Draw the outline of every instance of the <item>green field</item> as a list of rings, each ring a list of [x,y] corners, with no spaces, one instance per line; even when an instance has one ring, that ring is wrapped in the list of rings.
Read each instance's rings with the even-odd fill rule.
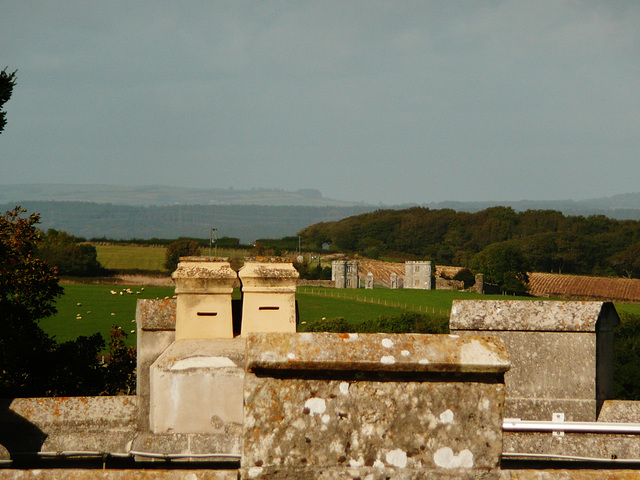
[[[166,247],[156,246],[119,245],[111,244],[103,245],[99,244],[95,245],[97,252],[97,258],[101,265],[108,269],[119,270],[131,270],[164,271],[163,265],[165,258]]]
[[[57,305],[58,313],[54,316],[40,320],[40,325],[46,333],[53,335],[58,342],[70,341],[81,335],[87,336],[97,332],[101,333],[106,340],[108,338],[111,325],[118,325],[128,334],[127,345],[136,345],[135,326],[136,301],[141,298],[161,298],[174,295],[174,287],[151,287],[66,284],[64,288],[64,295],[58,298]],[[133,294],[124,293],[120,295],[126,288],[130,288]],[[111,294],[115,290],[115,295]]]
[[[349,304],[358,303],[367,303],[390,308],[396,312],[411,311],[449,316],[451,308],[452,301],[456,299],[477,300],[491,300],[495,299],[504,300],[509,299],[530,300],[534,297],[521,297],[498,295],[484,295],[466,292],[443,290],[386,289],[382,288],[373,290],[355,289],[340,289],[317,287],[299,287],[297,297],[299,301],[306,296],[314,296],[329,297],[326,299],[335,301],[339,299],[345,301]]]
[[[166,251],[166,247],[160,246],[132,245],[108,244],[95,244],[98,260],[103,267],[114,270],[139,270],[153,272],[165,271],[164,266]],[[219,257],[225,257],[231,259],[243,258],[248,254],[243,250],[230,250],[218,249],[217,253]],[[209,249],[204,247],[201,251],[201,255],[208,255]],[[212,251],[212,256],[216,252],[215,247]]]
[[[509,297],[498,295],[483,295],[442,290],[377,289],[371,290],[358,289],[354,290],[319,287],[299,287],[296,296],[301,322],[317,321],[323,318],[342,318],[351,323],[358,323],[384,315],[393,315],[408,311],[449,316],[453,299],[534,299],[530,297]],[[135,322],[136,301],[141,298],[166,298],[174,295],[174,287],[152,287],[66,284],[64,288],[64,295],[57,300],[58,314],[40,321],[41,327],[60,342],[72,340],[81,335],[90,335],[99,331],[107,339],[111,325],[119,325],[128,335],[127,344],[136,345]],[[640,314],[640,304],[615,304],[619,313]],[[234,298],[239,298],[239,292],[235,291]],[[132,294],[126,293],[126,288],[130,288]]]

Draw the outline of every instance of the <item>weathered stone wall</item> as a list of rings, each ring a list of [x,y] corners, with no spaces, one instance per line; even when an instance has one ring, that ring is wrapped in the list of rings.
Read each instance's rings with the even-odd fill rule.
[[[258,334],[249,336],[247,343],[247,372],[245,380],[244,442],[242,464],[243,478],[345,478],[353,472],[383,478],[412,478],[435,470],[440,478],[464,478],[474,469],[489,470],[498,468],[501,451],[501,429],[504,386],[501,380],[509,365],[508,357],[502,343],[482,337],[463,337],[441,335],[331,334]]]
[[[4,446],[10,455],[41,452],[82,451],[115,452],[126,453],[129,443],[137,433],[136,404],[136,396],[105,396],[103,397],[77,397],[25,398],[0,401],[0,445]]]
[[[453,335],[259,334],[250,336],[245,360],[244,339],[183,340],[172,345],[176,306],[175,300],[145,300],[138,303],[138,396],[58,398],[0,400],[0,480],[116,479],[225,480],[248,478],[399,480],[437,478],[527,480],[566,479],[640,479],[640,470],[556,470],[537,467],[500,469],[501,459],[531,459],[530,455],[601,459],[600,469],[611,459],[640,460],[640,435],[623,433],[566,433],[510,431],[502,433],[503,416],[550,420],[551,413],[564,412],[566,421],[592,419],[599,409],[598,423],[640,422],[640,402],[606,401],[611,374],[613,329],[619,320],[612,305],[600,302],[520,302],[508,301],[456,302],[451,314]],[[101,468],[101,459],[118,458],[165,461],[176,454],[182,460],[206,460],[206,469]],[[149,432],[150,365],[156,362],[157,390],[165,395],[164,410],[156,410],[158,433]],[[16,455],[44,453],[67,459],[63,464],[40,462],[36,468],[5,468]],[[59,468],[80,451],[95,458],[95,468]],[[241,470],[219,464],[225,453],[238,454],[243,453]],[[511,350],[511,372],[505,345]]]
[[[566,421],[595,421],[602,402],[612,395],[613,361],[613,329],[620,321],[612,304],[600,302],[508,301],[453,301],[450,328],[452,332],[463,334],[479,334],[495,336],[504,341],[512,359],[512,368],[505,377],[507,388],[505,416],[532,420],[550,420],[553,413],[564,413]]]
[[[464,282],[459,280],[452,280],[446,279],[439,277],[435,277],[435,288],[439,290],[454,290],[456,291],[464,289]]]

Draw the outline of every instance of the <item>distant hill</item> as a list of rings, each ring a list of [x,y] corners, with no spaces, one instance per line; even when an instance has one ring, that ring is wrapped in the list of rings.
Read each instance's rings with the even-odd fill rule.
[[[161,186],[132,186],[65,184],[20,184],[18,185],[0,185],[0,203],[5,203],[26,201],[77,201],[123,205],[146,206],[191,205],[258,205],[281,206],[327,206],[350,207],[365,204],[324,198],[318,189],[299,189],[295,191],[287,191],[276,189],[262,189],[242,190],[213,188],[209,189]]]
[[[40,228],[46,230],[51,228],[86,238],[137,239],[192,237],[197,238],[209,238],[211,228],[216,228],[219,236],[239,238],[242,243],[248,243],[260,238],[280,238],[294,235],[305,227],[319,222],[334,221],[372,210],[375,207],[336,207],[240,205],[193,205],[147,206],[117,205],[109,203],[101,203],[70,201],[22,201],[0,204],[0,212],[6,211],[18,204],[29,211],[42,214]]]
[[[0,209],[7,210],[19,204],[28,209],[42,214],[42,228],[54,228],[87,238],[104,236],[118,239],[190,236],[208,239],[210,228],[218,228],[219,235],[240,238],[242,242],[249,242],[259,238],[279,238],[295,234],[304,228],[319,222],[336,221],[350,216],[377,210],[380,206],[325,198],[318,189],[301,189],[294,191],[271,189],[238,190],[234,189],[202,189],[181,187],[50,184],[23,184],[19,185],[0,185]],[[640,193],[630,193],[604,198],[576,201],[571,200],[458,202],[454,201],[420,204],[431,209],[451,209],[464,212],[478,212],[493,206],[510,206],[517,211],[536,210],[557,210],[566,215],[577,216],[602,215],[621,220],[640,220]],[[406,209],[409,205],[383,207],[387,209]]]

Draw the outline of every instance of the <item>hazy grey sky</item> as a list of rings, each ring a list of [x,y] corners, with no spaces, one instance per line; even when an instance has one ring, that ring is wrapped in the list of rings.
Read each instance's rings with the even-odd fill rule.
[[[18,69],[18,83],[7,105],[8,125],[0,137],[0,183],[93,183],[238,188],[319,188],[326,197],[386,204],[453,200],[580,199],[640,191],[640,1],[537,0],[525,1],[129,1],[0,1],[0,68]]]

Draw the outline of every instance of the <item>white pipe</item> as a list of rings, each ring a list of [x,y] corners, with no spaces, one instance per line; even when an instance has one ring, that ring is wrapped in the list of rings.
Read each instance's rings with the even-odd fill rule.
[[[132,451],[128,453],[133,456],[137,456],[155,458],[173,459],[186,458],[219,458],[240,459],[241,455],[237,454],[221,453],[195,454],[196,453],[171,454],[167,454],[147,452]]]
[[[134,451],[130,451],[126,453],[114,452],[115,453],[92,451],[65,451],[51,452],[43,451],[36,454],[43,457],[69,457],[74,456],[97,457],[116,457],[123,458],[135,456],[154,458],[170,459],[191,458],[218,458],[241,459],[241,454],[217,453],[205,453],[201,454],[191,453],[167,454],[150,452]]]
[[[503,431],[526,431],[551,432],[555,431],[560,432],[603,433],[632,434],[640,434],[640,424],[628,423],[583,422],[561,422],[539,421],[507,420],[503,420]]]
[[[510,452],[508,453],[502,452],[502,458],[528,458],[543,459],[566,460],[570,460],[592,462],[605,462],[614,463],[633,464],[640,463],[640,459],[623,459],[611,458],[589,457],[585,457],[572,455],[552,454],[521,453]]]

